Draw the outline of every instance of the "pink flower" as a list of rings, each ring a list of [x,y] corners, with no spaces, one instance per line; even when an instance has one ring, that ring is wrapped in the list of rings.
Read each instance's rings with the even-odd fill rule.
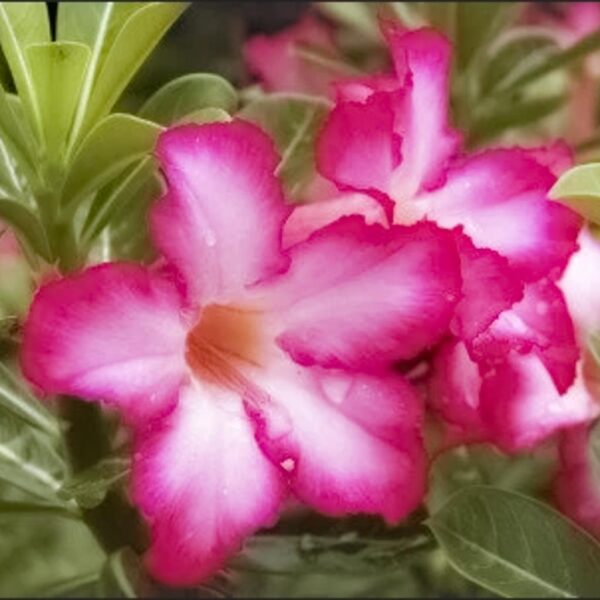
[[[446,331],[460,293],[459,264],[452,235],[430,223],[386,228],[353,215],[334,222],[286,249],[281,248],[282,227],[289,213],[274,173],[278,160],[271,141],[254,126],[237,119],[230,123],[174,128],[161,135],[156,152],[168,185],[165,196],[151,208],[151,234],[168,267],[159,270],[128,263],[106,263],[44,286],[37,292],[25,329],[22,359],[25,376],[46,393],[67,393],[117,406],[136,432],[132,495],[151,525],[152,542],[147,561],[158,578],[176,584],[193,583],[214,573],[254,530],[273,525],[288,493],[329,516],[360,512],[380,514],[390,523],[396,522],[419,504],[424,490],[425,458],[420,433],[421,407],[409,383],[388,369],[395,360],[410,358],[437,343]]]
[[[462,153],[460,135],[451,128],[447,112],[451,45],[438,33],[428,28],[409,32],[387,24],[385,31],[395,67],[395,76],[379,75],[337,82],[337,101],[321,133],[317,147],[318,165],[322,175],[335,182],[340,190],[370,195],[379,201],[392,223],[403,224],[431,221],[453,233],[461,264],[462,295],[450,328],[453,335],[436,355],[430,389],[434,408],[450,423],[460,428],[462,440],[490,440],[507,449],[529,447],[561,428],[587,420],[594,411],[588,395],[570,387],[575,382],[579,352],[570,316],[560,289],[555,285],[576,248],[581,219],[565,207],[549,201],[547,195],[559,172],[571,163],[570,151],[561,143],[535,149],[491,149],[469,155]],[[318,224],[316,205],[302,207],[305,230],[312,211]]]
[[[589,335],[600,332],[600,242],[589,230],[583,229],[579,238],[580,249],[572,258],[560,282],[562,288],[576,327],[576,332],[583,356],[581,363],[582,375],[581,386],[595,402],[596,410],[594,417],[600,413],[600,368],[595,359],[586,351]],[[558,504],[565,513],[597,536],[600,536],[600,495],[596,459],[593,455],[592,441],[590,437],[592,426],[587,423],[577,427],[573,427],[562,434],[559,447],[560,466],[555,485],[556,496]]]
[[[258,77],[268,91],[277,92],[290,92],[329,96],[332,91],[332,82],[340,76],[339,65],[340,55],[334,42],[332,32],[328,26],[313,16],[307,14],[297,23],[274,35],[256,35],[246,42],[243,51],[244,57],[250,71]],[[312,52],[325,58],[317,66],[301,54],[304,51]],[[334,59],[331,63],[326,59]]]

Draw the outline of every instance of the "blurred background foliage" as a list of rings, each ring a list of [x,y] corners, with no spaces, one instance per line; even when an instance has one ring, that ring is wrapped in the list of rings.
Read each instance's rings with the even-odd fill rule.
[[[265,96],[244,66],[242,44],[252,35],[278,33],[309,12],[333,26],[342,59],[359,71],[380,70],[390,66],[376,15],[415,27],[430,24],[444,31],[456,46],[451,86],[453,121],[465,131],[468,145],[476,149],[493,142],[532,144],[569,133],[570,90],[581,78],[589,54],[600,47],[600,32],[594,30],[566,47],[546,27],[523,18],[525,3],[395,2],[219,2],[194,2],[172,26],[118,100],[112,112],[138,114],[146,121],[114,120],[90,144],[89,159],[65,165],[66,188],[80,201],[73,212],[73,249],[60,246],[64,231],[34,212],[35,203],[20,205],[37,217],[50,242],[48,255],[35,254],[41,226],[31,227],[31,218],[13,223],[26,254],[19,254],[8,240],[0,258],[0,508],[0,596],[168,596],[175,593],[146,578],[136,549],[118,542],[129,534],[124,522],[131,517],[126,497],[128,439],[114,415],[107,415],[102,424],[109,441],[99,454],[82,457],[75,470],[69,460],[68,423],[58,416],[53,402],[41,404],[22,381],[15,366],[19,327],[34,285],[45,267],[59,265],[64,272],[86,262],[118,258],[150,260],[153,256],[143,225],[147,206],[162,190],[151,152],[159,127],[182,120],[218,120],[238,113],[261,124],[272,134],[282,153],[300,138],[282,172],[291,199],[303,202],[302,190],[315,171],[311,146],[327,106],[326,99],[284,94]],[[176,593],[186,597],[345,597],[471,597],[505,593],[501,578],[485,590],[454,570],[423,520],[439,511],[451,495],[475,485],[490,485],[550,501],[549,482],[553,474],[555,450],[551,445],[510,459],[486,445],[442,453],[431,467],[429,503],[408,521],[390,530],[377,519],[361,518],[330,520],[293,505],[276,529],[254,537],[232,565],[208,584]],[[151,104],[145,101],[172,80],[191,73],[213,73],[227,81],[205,76],[194,79],[184,102],[174,108],[156,96]],[[594,158],[600,150],[599,105],[594,114],[594,123],[575,141],[579,160]],[[92,530],[97,524],[115,527],[116,551],[107,553]],[[111,164],[112,152],[127,138],[139,141],[122,162]],[[1,54],[0,81],[8,93],[17,91],[6,60]],[[536,8],[549,23],[561,17],[562,6],[547,3]],[[98,431],[79,431],[81,446],[94,447]],[[94,159],[102,155],[107,174],[96,181]],[[56,31],[58,4],[48,3],[52,31]],[[80,252],[72,266],[60,262],[69,251]],[[565,533],[566,546],[576,547],[580,534]],[[0,178],[0,188],[10,197],[12,184]],[[73,179],[72,172],[88,174],[90,181]],[[0,214],[8,222],[11,216],[0,202]],[[548,516],[540,511],[533,520]]]

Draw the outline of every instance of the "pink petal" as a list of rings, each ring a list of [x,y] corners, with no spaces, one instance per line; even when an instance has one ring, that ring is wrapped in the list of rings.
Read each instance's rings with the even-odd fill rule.
[[[348,193],[320,201],[296,206],[284,226],[283,239],[283,247],[289,247],[307,239],[312,233],[334,222],[344,216],[361,215],[367,224],[376,223],[385,227],[387,223],[387,217],[385,211],[379,202],[367,195],[356,193]]]
[[[380,514],[389,522],[396,522],[416,507],[422,499],[425,485],[425,455],[420,435],[421,409],[415,393],[403,379],[394,375],[371,376],[312,368],[302,368],[286,360],[270,370],[261,381],[261,387],[271,398],[247,403],[246,407],[256,424],[258,441],[265,452],[287,475],[292,490],[299,499],[323,513],[334,516],[358,513]]]
[[[101,400],[119,407],[128,419],[139,419],[166,409],[175,400],[178,386],[185,373],[184,348],[186,331],[180,317],[181,299],[176,289],[170,282],[140,266],[123,263],[110,263],[93,267],[81,273],[43,286],[36,294],[25,327],[21,358],[24,375],[43,391],[52,394],[72,394],[90,400]]]
[[[523,296],[523,285],[509,265],[507,260],[493,250],[476,248],[468,237],[459,231],[455,231],[461,264],[462,286],[463,297],[458,304],[451,326],[453,333],[459,337],[471,341],[488,327],[500,314]]]
[[[513,349],[523,354],[533,352],[539,357],[548,370],[560,393],[567,390],[575,378],[575,366],[579,356],[573,325],[562,293],[554,283],[547,279],[525,286],[523,299],[509,310],[503,312],[493,324],[473,342],[472,353],[477,361],[496,362],[503,359],[509,350]]]
[[[464,343],[457,339],[452,339],[441,346],[435,354],[429,392],[430,401],[435,411],[448,423],[456,426],[464,432],[463,436],[472,441],[485,439],[487,435],[480,413],[480,392],[482,382],[478,366],[471,358]]]
[[[555,494],[558,505],[565,514],[596,536],[600,538],[600,484],[594,459],[591,455],[592,451],[590,436],[593,426],[584,425],[568,429],[562,434],[559,447],[560,465],[559,470],[555,483]]]
[[[575,323],[580,339],[580,344],[585,345],[589,334],[600,331],[600,240],[592,234],[588,228],[583,228],[578,239],[579,249],[572,257],[558,285],[562,290],[570,313]]]
[[[586,387],[581,370],[572,386],[562,395],[558,392],[548,371],[540,359],[534,353],[520,354],[511,350],[502,361],[492,366],[478,366],[470,357],[464,344],[454,340],[442,347],[436,356],[430,391],[432,406],[449,424],[458,427],[462,441],[475,442],[490,441],[507,451],[516,451],[530,448],[541,442],[559,430],[587,421],[597,415],[599,407]]]
[[[587,389],[580,370],[573,385],[563,395],[559,394],[549,373],[541,360],[533,353],[522,355],[511,351],[505,361],[489,371],[483,378],[480,395],[481,415],[496,444],[509,451],[531,448],[559,430],[586,422],[598,415],[598,405]]]
[[[387,193],[392,173],[400,161],[400,139],[393,131],[395,95],[384,93],[374,93],[364,102],[344,102],[335,106],[326,120],[317,141],[316,150],[317,168],[323,176],[332,180],[342,189],[349,189]]]
[[[292,262],[289,271],[256,287],[255,292],[265,311],[270,311],[275,324],[278,344],[301,364],[339,368],[376,369],[397,359],[410,358],[437,342],[446,331],[460,293],[459,263],[452,235],[430,223],[421,223],[410,228],[396,227],[385,229],[378,225],[366,225],[360,216],[343,218],[313,234],[309,239],[289,249]]]
[[[448,171],[446,184],[421,198],[427,205],[427,216],[441,226],[451,228],[461,224],[476,246],[491,248],[508,258],[511,265],[525,281],[534,281],[546,275],[558,278],[576,247],[576,240],[582,220],[573,212],[559,203],[547,201],[547,194],[556,179],[550,170],[536,162],[524,151],[513,149],[485,151],[466,160]]]
[[[398,201],[408,199],[420,190],[428,188],[435,184],[444,171],[447,161],[456,153],[461,142],[459,134],[451,129],[449,123],[449,83],[451,52],[451,44],[436,30],[425,28],[407,32],[402,28],[387,27],[385,31],[399,81],[404,81],[407,74],[408,78],[405,84],[405,101],[397,110],[395,130],[403,139],[402,150],[403,161],[393,176],[391,195]]]
[[[165,257],[179,268],[188,285],[190,297],[197,302],[201,297],[204,302],[228,301],[248,285],[284,267],[286,263],[281,254],[281,228],[290,210],[284,204],[281,188],[274,174],[279,159],[271,141],[258,127],[240,120],[230,122],[176,127],[164,132],[159,139],[156,152],[167,181],[167,193],[151,210],[151,227],[154,240]]]
[[[338,55],[329,27],[310,15],[306,15],[297,23],[274,35],[257,35],[248,40],[243,49],[244,57],[250,71],[257,75],[268,91],[290,92],[330,96],[332,80],[339,72],[307,62],[298,51],[305,46],[320,53],[334,57]]]
[[[520,149],[540,164],[547,167],[557,178],[565,171],[574,165],[574,154],[570,147],[563,141],[559,139],[549,144],[543,146],[531,148],[522,148]]]
[[[146,560],[151,573],[160,580],[173,585],[192,585],[208,577],[224,566],[227,559],[241,548],[242,542],[259,528],[273,525],[285,494],[283,481],[277,469],[262,454],[255,441],[251,424],[244,412],[239,398],[221,387],[193,386],[183,388],[177,409],[155,428],[138,435],[133,473],[133,497],[150,524],[152,541]]]

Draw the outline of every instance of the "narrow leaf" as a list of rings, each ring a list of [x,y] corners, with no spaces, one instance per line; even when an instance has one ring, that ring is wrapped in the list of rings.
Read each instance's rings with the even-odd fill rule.
[[[76,42],[84,44],[90,49],[90,60],[83,83],[73,126],[70,142],[70,148],[77,144],[94,83],[115,38],[131,14],[143,7],[145,3],[137,2],[61,2],[58,6],[56,32],[57,40]]]
[[[26,112],[34,130],[37,134],[41,134],[42,124],[39,102],[36,95],[25,50],[31,44],[50,42],[50,30],[46,3],[38,2],[26,2],[20,3],[0,2],[0,43],[9,66],[18,92]]]
[[[87,136],[73,160],[62,193],[64,205],[74,207],[88,194],[99,189],[120,173],[124,168],[142,158],[153,150],[156,140],[163,127],[131,115],[115,113],[105,118]]]
[[[31,394],[21,379],[4,363],[0,363],[0,406],[26,422],[51,435],[55,436],[60,433],[60,427],[58,419],[36,398]]]
[[[216,75],[200,73],[180,77],[166,84],[148,99],[139,111],[140,117],[165,125],[169,125],[181,120],[188,115],[207,108],[218,108],[230,113],[234,112],[237,107],[237,94],[234,88],[224,79]]]
[[[93,86],[82,122],[81,128],[85,133],[100,119],[109,112],[137,71],[166,32],[187,7],[189,3],[179,2],[174,3],[154,2],[145,5],[130,15],[116,36],[107,53]]]
[[[591,163],[573,167],[562,175],[550,191],[549,197],[569,207],[593,223],[600,223],[600,163]]]
[[[27,425],[7,412],[0,418],[0,479],[28,493],[48,501],[53,500],[58,504],[65,504],[59,501],[57,493],[61,486],[66,472],[66,466],[64,460],[60,455],[47,435]]]
[[[0,217],[20,233],[33,250],[48,261],[51,261],[51,255],[48,242],[45,231],[38,218],[35,214],[23,205],[8,199],[0,199]]]
[[[89,211],[86,223],[83,228],[82,235],[85,243],[92,241],[106,227],[117,210],[131,202],[152,175],[155,169],[153,158],[147,156],[131,169],[117,184],[99,192],[96,197]]]
[[[27,57],[33,85],[39,103],[43,136],[46,144],[47,159],[58,163],[65,153],[67,140],[90,56],[90,49],[82,44],[71,42],[50,42],[52,43],[30,45],[27,49]]]
[[[596,31],[581,39],[580,41],[559,53],[551,55],[542,63],[532,68],[513,81],[512,85],[507,88],[510,90],[514,90],[532,82],[553,71],[567,66],[583,58],[592,52],[600,48],[600,31]]]
[[[547,505],[517,493],[484,486],[471,486],[460,491],[429,519],[429,525],[452,565],[466,577],[500,595],[510,597],[594,597],[600,588],[600,545],[590,536]]]

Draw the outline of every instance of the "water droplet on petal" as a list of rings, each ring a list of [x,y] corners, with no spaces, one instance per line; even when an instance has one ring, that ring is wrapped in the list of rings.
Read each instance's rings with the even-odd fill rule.
[[[292,472],[293,471],[295,467],[295,463],[294,459],[290,458],[287,458],[280,463],[281,467],[288,472]]]

